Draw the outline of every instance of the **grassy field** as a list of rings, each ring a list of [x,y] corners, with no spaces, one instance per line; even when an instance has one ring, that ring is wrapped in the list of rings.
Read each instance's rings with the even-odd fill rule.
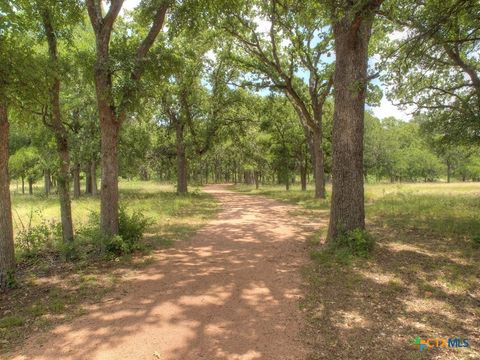
[[[31,334],[84,313],[88,307],[101,302],[109,292],[122,286],[123,280],[135,276],[135,272],[155,260],[153,250],[171,245],[176,241],[185,239],[212,218],[217,210],[217,203],[211,196],[193,188],[188,196],[176,196],[173,185],[166,185],[153,182],[133,182],[122,181],[120,185],[121,202],[129,212],[139,210],[152,221],[143,240],[145,251],[133,255],[116,258],[110,261],[89,259],[73,262],[66,262],[56,253],[47,251],[32,258],[19,257],[18,275],[18,287],[7,294],[0,295],[0,358],[20,344]],[[12,198],[16,233],[31,221],[32,227],[44,221],[58,221],[60,217],[58,199],[54,194],[48,198],[41,194],[41,189],[36,189],[37,195],[30,196],[13,193]],[[72,202],[74,223],[77,229],[87,222],[90,212],[99,210],[99,199],[85,196]]]
[[[480,183],[428,184],[367,184],[365,188],[367,228],[376,241],[376,247],[368,259],[356,259],[340,254],[333,254],[324,250],[326,228],[321,229],[307,244],[311,252],[312,263],[303,270],[307,286],[306,296],[300,304],[308,319],[305,337],[312,350],[309,358],[361,359],[368,352],[368,359],[476,359],[480,358],[480,252],[480,244],[476,244],[480,236]],[[270,186],[257,189],[239,184],[235,189],[247,194],[260,194],[299,205],[298,209],[292,212],[292,216],[307,216],[328,223],[329,200],[312,200],[313,191],[303,192],[294,187],[289,193],[279,186]],[[457,337],[470,339],[470,348],[453,349],[437,348],[420,352],[412,342],[417,337],[424,339]]]
[[[399,228],[415,228],[424,231],[447,235],[463,236],[472,238],[480,235],[480,183],[417,183],[415,184],[366,184],[365,189],[366,212],[368,221],[381,222],[388,226]],[[256,191],[253,186],[241,185],[236,185],[234,189],[243,193],[263,195],[298,205],[311,210],[325,210],[330,208],[329,198],[320,201],[313,199],[313,190],[301,191],[299,187],[295,186],[289,191],[285,191],[284,186],[265,186]],[[331,190],[329,185],[327,189],[329,195]]]
[[[142,212],[146,216],[154,221],[149,230],[150,235],[154,234],[158,237],[170,240],[174,240],[181,237],[202,224],[204,220],[210,218],[215,209],[215,204],[212,198],[196,189],[191,189],[191,193],[187,196],[177,196],[173,185],[153,182],[121,181],[120,186],[121,199],[119,204],[126,207],[129,212],[137,210]],[[47,198],[39,187],[33,196],[19,194],[12,191],[12,207],[14,222],[14,231],[18,232],[23,226],[27,226],[31,218],[32,225],[39,224],[42,220],[53,221],[60,221],[60,210],[57,196],[53,195]],[[83,196],[79,200],[72,200],[72,213],[75,227],[79,227],[87,223],[90,213],[100,211],[99,197]]]

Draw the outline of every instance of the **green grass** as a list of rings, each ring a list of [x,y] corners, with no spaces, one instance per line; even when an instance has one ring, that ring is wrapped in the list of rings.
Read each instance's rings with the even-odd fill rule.
[[[292,185],[289,191],[286,191],[284,186],[276,185],[265,185],[260,187],[257,191],[253,185],[237,184],[231,188],[236,191],[248,194],[269,196],[268,197],[294,204],[300,205],[307,209],[326,209],[330,206],[328,200],[320,200],[314,199],[314,190],[301,191],[299,185]]]
[[[169,184],[161,184],[156,182],[120,181],[120,202],[127,207],[128,212],[139,210],[145,216],[152,219],[152,225],[148,228],[146,236],[154,242],[161,245],[171,245],[175,240],[179,240],[187,236],[215,214],[217,208],[215,200],[211,196],[193,189],[191,193],[185,196],[178,196],[175,192],[174,186]],[[14,229],[16,233],[24,226],[28,226],[31,217],[32,225],[37,225],[43,220],[59,222],[60,214],[58,196],[52,195],[47,198],[38,188],[33,196],[19,194],[15,192],[12,193],[12,204],[14,223]],[[100,208],[99,198],[84,196],[79,199],[72,201],[72,213],[74,221],[74,227],[78,228],[88,222],[90,212],[98,212]]]
[[[0,328],[7,329],[18,327],[24,325],[25,321],[24,318],[16,315],[12,315],[10,316],[6,316],[0,319]]]
[[[365,184],[366,215],[368,220],[388,226],[401,229],[409,228],[426,231],[438,234],[454,236],[466,236],[472,239],[480,235],[480,183],[415,183],[411,184]],[[271,185],[262,187],[257,191],[253,186],[243,185],[235,185],[234,189],[246,194],[257,194],[299,205],[311,210],[322,209],[328,209],[330,205],[328,194],[326,200],[313,200],[313,190],[303,191],[297,186],[293,186],[289,192],[283,186]],[[331,188],[327,185],[327,190],[330,195]]]

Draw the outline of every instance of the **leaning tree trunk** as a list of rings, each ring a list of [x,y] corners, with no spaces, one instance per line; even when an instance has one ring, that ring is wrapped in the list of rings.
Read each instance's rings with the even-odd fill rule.
[[[57,183],[57,188],[59,196],[61,216],[63,241],[66,243],[72,243],[74,237],[70,195],[70,161],[68,141],[68,134],[61,117],[60,100],[60,80],[58,72],[58,61],[57,42],[55,32],[52,23],[51,14],[46,8],[42,14],[44,27],[47,38],[50,61],[54,69],[52,82],[50,90],[50,103],[52,114],[52,122],[51,127],[54,131],[59,159],[59,169]]]
[[[181,121],[177,120],[176,125],[176,141],[177,163],[177,194],[186,194],[188,190],[187,187],[187,163],[185,151],[184,136],[184,127]]]
[[[347,14],[344,18],[337,21],[333,26],[335,43],[336,61],[334,80],[334,104],[333,137],[332,197],[328,238],[330,240],[335,239],[339,234],[356,229],[365,229],[363,162],[364,110],[367,76],[368,52],[368,46],[373,18],[362,18],[363,14],[357,16],[355,21]]]
[[[9,126],[7,108],[3,98],[0,98],[0,292],[5,291],[14,274],[15,266],[13,231],[10,192],[9,185],[8,163],[9,157],[8,140]]]

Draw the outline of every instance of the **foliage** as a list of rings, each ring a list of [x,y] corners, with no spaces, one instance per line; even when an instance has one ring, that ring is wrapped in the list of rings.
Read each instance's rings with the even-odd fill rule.
[[[9,164],[9,168],[13,177],[20,177],[28,179],[34,181],[39,178],[41,174],[40,159],[40,155],[37,148],[33,147],[23,147],[10,157]]]
[[[125,252],[130,253],[139,248],[139,243],[143,236],[147,228],[153,223],[152,220],[144,216],[141,211],[135,210],[129,215],[125,207],[120,207],[119,218],[120,221],[119,226],[119,234],[121,238],[126,245],[127,251]]]
[[[16,243],[18,247],[22,252],[22,255],[30,257],[36,256],[43,250],[50,247],[51,249],[61,238],[61,224],[54,221],[48,221],[41,217],[41,212],[32,210],[26,223],[18,216],[18,221],[21,227],[16,236]],[[32,224],[32,220],[35,215],[40,215],[41,220],[40,224],[34,225]]]
[[[113,256],[120,256],[132,253],[142,247],[140,243],[148,226],[152,224],[152,221],[144,216],[140,210],[134,210],[130,215],[126,207],[120,207],[119,216],[119,234],[111,236],[103,233],[99,227],[100,217],[98,212],[91,212],[88,223],[78,230],[78,240],[82,245],[91,254],[85,254],[85,250],[83,255],[104,255],[108,257]]]
[[[355,229],[349,232],[342,233],[334,239],[331,245],[336,249],[334,250],[342,249],[346,249],[351,255],[362,257],[366,257],[370,254],[374,247],[375,241],[371,235],[367,231],[363,229]]]
[[[408,106],[418,114],[424,114],[424,126],[430,131],[441,133],[443,139],[453,144],[478,144],[480,137],[479,117],[480,109],[480,81],[479,77],[480,63],[477,55],[480,42],[480,30],[477,25],[480,12],[480,4],[476,1],[463,1],[439,0],[429,1],[419,7],[415,1],[404,0],[389,3],[384,12],[401,37],[393,37],[381,47],[384,70],[383,80],[388,84],[391,91],[389,95],[403,105]]]

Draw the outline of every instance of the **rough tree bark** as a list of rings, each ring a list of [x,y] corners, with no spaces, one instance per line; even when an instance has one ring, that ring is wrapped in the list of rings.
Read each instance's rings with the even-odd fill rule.
[[[312,159],[313,172],[315,183],[315,198],[325,198],[326,196],[325,184],[324,173],[324,157],[322,145],[323,144],[321,127],[317,127],[312,133],[312,147],[311,145]]]
[[[333,28],[335,42],[336,64],[334,78],[334,111],[332,148],[333,152],[332,183],[332,197],[328,238],[330,242],[340,234],[355,229],[364,229],[365,225],[364,197],[363,156],[364,111],[366,88],[367,83],[368,49],[375,9],[381,4],[377,1],[369,1],[362,7],[351,5],[346,5],[347,9],[341,14],[341,18],[334,19]]]
[[[93,196],[97,196],[98,192],[97,179],[97,165],[95,160],[94,159],[91,163],[91,176],[92,194]]]
[[[101,210],[100,223],[103,233],[111,235],[118,234],[119,228],[119,218],[118,167],[118,143],[121,126],[126,116],[128,105],[135,96],[136,87],[143,73],[145,57],[152,46],[163,25],[169,1],[165,1],[160,4],[154,16],[153,22],[146,36],[138,48],[135,57],[133,69],[130,75],[130,83],[123,89],[120,103],[116,105],[113,95],[112,69],[110,68],[109,49],[110,39],[114,23],[123,5],[123,0],[110,0],[110,6],[104,17],[102,10],[101,2],[94,0],[86,0],[88,14],[96,37],[96,59],[94,70],[96,96],[101,132]]]
[[[80,164],[75,164],[73,168],[73,195],[74,199],[76,199],[80,198],[81,194],[80,172],[81,171],[80,166]]]
[[[50,171],[49,169],[45,169],[44,172],[44,187],[45,193],[47,197],[50,195],[50,187],[51,183],[50,178]]]
[[[54,29],[52,23],[51,14],[48,9],[44,9],[42,15],[44,28],[47,38],[50,61],[54,70],[50,91],[51,122],[48,126],[53,130],[56,141],[57,150],[59,157],[59,167],[57,188],[59,196],[63,237],[63,241],[67,243],[72,242],[74,237],[70,194],[70,161],[67,129],[62,121],[60,106],[60,80],[58,72],[58,58],[57,41]]]
[[[9,282],[14,275],[15,265],[13,230],[10,192],[9,185],[9,180],[8,165],[9,155],[8,142],[9,126],[6,99],[0,95],[0,292],[5,291]]]
[[[176,145],[177,167],[177,193],[182,195],[187,194],[188,189],[187,186],[187,163],[185,150],[184,135],[184,125],[182,121],[175,121],[176,139]]]
[[[90,163],[89,165],[88,162],[85,168],[85,193],[88,194],[92,194],[92,176]]]
[[[302,191],[306,191],[307,189],[307,165],[305,160],[304,162],[303,158],[300,165],[300,173],[301,185],[301,189]]]

